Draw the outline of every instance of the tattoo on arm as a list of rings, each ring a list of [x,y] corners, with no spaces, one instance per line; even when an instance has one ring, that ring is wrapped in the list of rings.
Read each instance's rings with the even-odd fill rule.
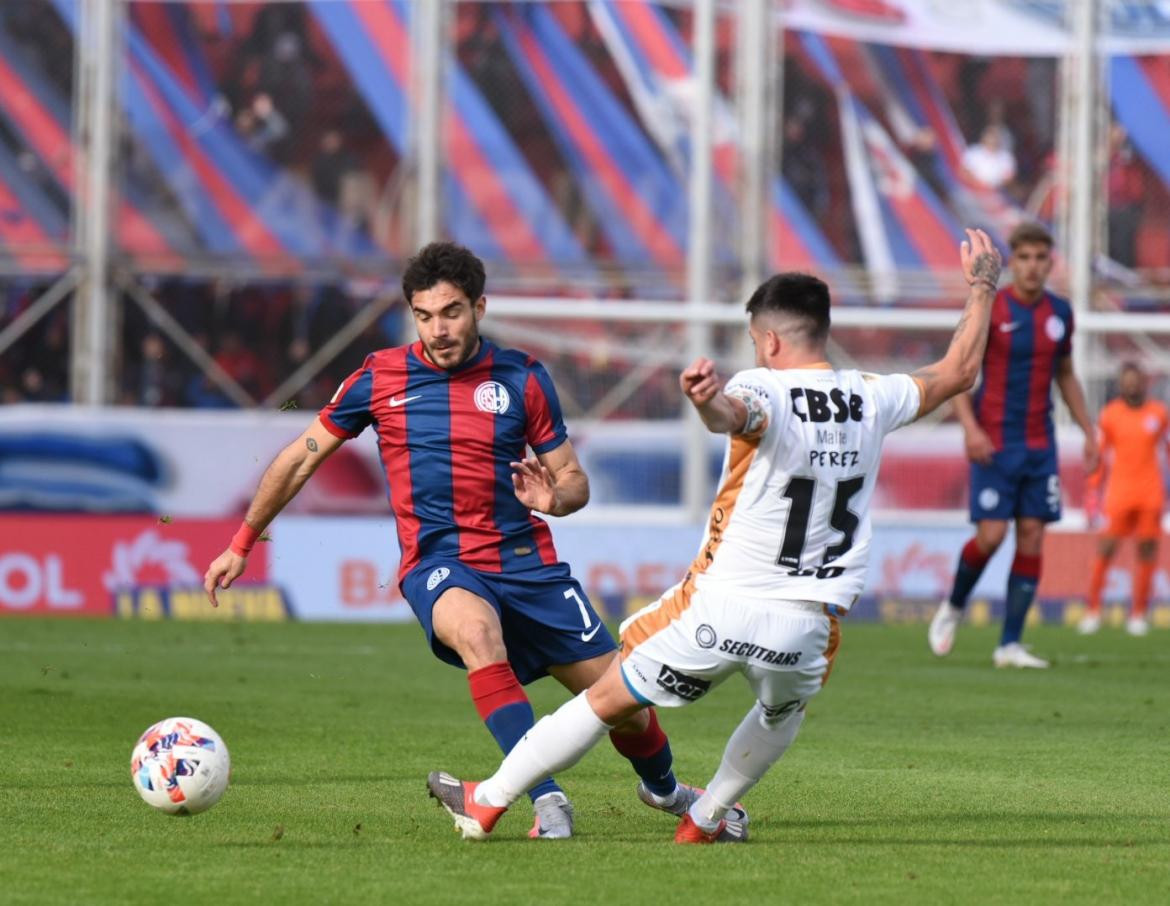
[[[997,288],[1000,275],[1001,263],[996,255],[989,253],[983,253],[977,256],[972,266],[972,283],[986,283],[993,291]]]
[[[306,445],[309,451],[314,453],[318,452],[319,446],[315,439],[311,437],[306,438]]]
[[[967,327],[971,312],[971,304],[969,300],[963,310],[953,335],[954,338],[961,337]]]

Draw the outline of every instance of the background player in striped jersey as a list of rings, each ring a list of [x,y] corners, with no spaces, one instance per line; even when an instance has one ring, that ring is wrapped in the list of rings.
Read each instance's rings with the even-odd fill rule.
[[[374,424],[402,556],[397,580],[438,658],[467,669],[471,698],[488,729],[505,753],[531,728],[535,716],[521,686],[549,673],[575,694],[592,684],[615,658],[616,644],[566,564],[558,560],[548,525],[532,511],[561,516],[582,508],[589,498],[588,482],[569,441],[555,390],[545,368],[527,353],[498,347],[478,333],[486,309],[484,264],[468,250],[450,243],[432,243],[411,260],[402,278],[420,340],[410,345],[373,352],[343,384],[307,430],[269,465],[232,545],[208,567],[204,585],[214,605],[216,587],[226,588],[245,571],[247,554],[261,532],[336,448]],[[643,779],[637,792],[646,804],[677,814],[684,812],[697,793],[674,779],[670,746],[653,712],[616,727],[611,740]],[[571,836],[573,813],[567,798],[551,777],[535,778],[530,792],[537,817],[530,836],[555,838]],[[527,446],[537,455],[525,459]]]
[[[1054,382],[1084,436],[1084,459],[1087,473],[1097,468],[1097,447],[1082,388],[1075,374],[1071,357],[1073,320],[1070,304],[1044,288],[1052,266],[1053,239],[1044,227],[1026,222],[1016,227],[1009,238],[1012,284],[998,292],[993,306],[980,386],[973,399],[964,393],[953,403],[963,429],[970,466],[970,515],[977,532],[962,548],[950,598],[941,603],[927,633],[931,650],[940,657],[949,653],[968,598],[988,562],[1005,539],[1009,520],[1015,520],[1016,548],[1006,589],[1006,610],[1000,642],[992,656],[996,667],[1045,668],[1048,662],[1031,654],[1020,642],[1027,613],[1034,599],[1041,573],[1041,558],[1045,525],[1061,518],[1061,494],[1050,388]]]
[[[884,436],[973,385],[982,355],[1001,261],[992,243],[982,231],[969,231],[961,253],[963,272],[973,288],[945,358],[913,375],[875,375],[835,369],[824,360],[830,324],[828,287],[814,276],[780,273],[762,284],[747,303],[758,368],[740,372],[722,387],[709,360],[699,359],[680,375],[680,385],[710,431],[729,435],[723,475],[699,553],[683,581],[621,625],[622,655],[593,687],[539,722],[515,747],[492,777],[477,785],[434,771],[427,785],[466,837],[485,838],[505,811],[538,776],[573,765],[613,726],[650,705],[683,706],[700,698],[729,675],[743,673],[757,700],[727,744],[721,764],[707,789],[682,818],[674,839],[681,843],[742,842],[747,828],[725,817],[738,798],[755,785],[797,736],[807,703],[827,679],[839,641],[838,615],[848,610],[864,587],[871,531],[869,512]]]
[[[1153,574],[1156,568],[1164,497],[1164,485],[1158,450],[1165,448],[1170,417],[1164,404],[1147,398],[1148,382],[1145,373],[1135,363],[1125,363],[1119,375],[1120,396],[1105,406],[1099,416],[1098,429],[1101,448],[1101,466],[1090,478],[1089,496],[1098,497],[1107,477],[1103,509],[1107,522],[1100,538],[1098,552],[1090,582],[1088,611],[1077,628],[1085,635],[1099,631],[1101,623],[1101,598],[1107,570],[1121,539],[1135,537],[1137,560],[1133,578],[1131,609],[1125,628],[1132,635],[1146,635],[1149,629],[1146,616]]]

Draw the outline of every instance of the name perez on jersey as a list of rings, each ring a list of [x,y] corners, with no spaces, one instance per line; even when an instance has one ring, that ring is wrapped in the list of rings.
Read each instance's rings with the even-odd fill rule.
[[[860,451],[855,450],[841,451],[809,450],[809,466],[854,467],[860,463]]]
[[[737,656],[760,659],[765,663],[783,666],[794,666],[799,662],[802,652],[780,652],[747,642],[725,639],[720,646],[720,651]]]

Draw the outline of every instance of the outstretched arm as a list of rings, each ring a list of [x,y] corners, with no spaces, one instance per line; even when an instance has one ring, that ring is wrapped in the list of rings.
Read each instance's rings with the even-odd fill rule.
[[[748,413],[743,401],[722,393],[723,384],[716,374],[714,363],[707,358],[699,358],[680,374],[680,387],[695,408],[708,430],[713,433],[741,433],[746,426]]]
[[[932,411],[947,400],[972,388],[978,375],[986,345],[991,307],[996,294],[1001,265],[1001,255],[983,230],[967,229],[968,240],[961,243],[960,254],[963,273],[971,288],[957,327],[947,350],[942,359],[914,373],[921,386],[923,396],[919,416]]]
[[[209,567],[204,578],[204,587],[212,604],[217,607],[216,588],[227,588],[245,571],[247,554],[258,536],[297,493],[322,462],[345,441],[326,429],[318,417],[299,437],[280,452],[263,474],[257,491],[247,511],[244,522],[232,543]]]

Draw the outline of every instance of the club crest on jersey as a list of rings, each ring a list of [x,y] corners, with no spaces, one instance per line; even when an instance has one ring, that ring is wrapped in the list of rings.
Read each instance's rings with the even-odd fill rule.
[[[978,497],[978,502],[981,508],[988,511],[995,509],[999,502],[999,494],[994,488],[984,488],[980,493]]]
[[[474,402],[477,408],[481,411],[497,414],[503,414],[510,407],[510,396],[507,390],[501,383],[494,381],[487,381],[477,386],[474,392]]]
[[[1157,416],[1149,415],[1144,419],[1144,428],[1147,433],[1154,434],[1158,433],[1160,426],[1160,421]]]
[[[1064,338],[1066,329],[1063,321],[1057,315],[1051,315],[1046,319],[1045,329],[1048,336],[1053,342],[1059,342]]]
[[[426,586],[428,591],[432,591],[450,575],[450,570],[446,567],[439,567],[434,570],[428,578]]]

